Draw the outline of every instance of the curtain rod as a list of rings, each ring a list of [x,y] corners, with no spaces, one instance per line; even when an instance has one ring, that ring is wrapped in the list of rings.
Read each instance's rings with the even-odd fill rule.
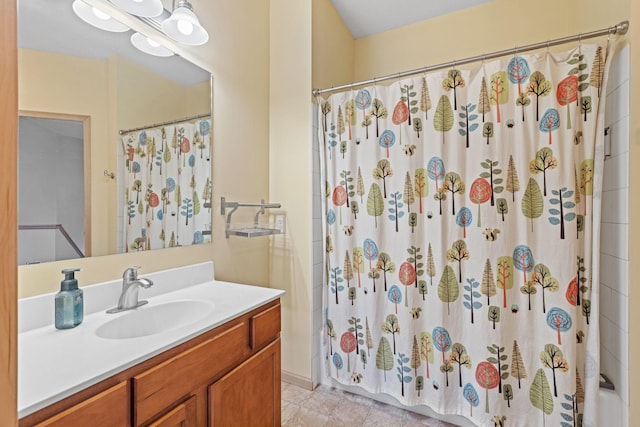
[[[330,92],[371,84],[375,84],[379,82],[413,75],[457,66],[479,61],[501,57],[519,53],[568,43],[606,35],[623,35],[627,33],[629,26],[629,21],[623,21],[614,26],[599,30],[532,44],[524,46],[504,50],[453,61],[388,75],[381,77],[324,89],[315,89],[311,92],[316,96],[326,92]]]
[[[119,130],[119,134],[122,135],[135,131],[153,128],[163,126],[184,122],[186,122],[207,117],[211,117],[211,113],[203,114],[184,118],[175,120],[158,123],[153,124],[141,127],[134,128],[123,130]]]

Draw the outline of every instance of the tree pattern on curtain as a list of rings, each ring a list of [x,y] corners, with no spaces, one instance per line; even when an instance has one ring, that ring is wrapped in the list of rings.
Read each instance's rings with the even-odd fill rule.
[[[211,180],[210,119],[193,122],[187,122],[129,133],[122,137],[125,165],[125,202],[124,207],[126,252],[139,251],[205,243],[210,242],[212,184]]]
[[[603,155],[603,127],[606,47],[582,45],[567,53],[518,56],[482,64],[471,70],[450,70],[331,95],[327,100],[319,99],[320,140],[323,144],[326,285],[324,295],[325,318],[323,340],[327,374],[339,382],[358,386],[369,392],[389,394],[405,405],[427,405],[438,413],[463,415],[479,426],[490,426],[506,417],[509,426],[596,426],[599,354],[598,319],[598,251]]]

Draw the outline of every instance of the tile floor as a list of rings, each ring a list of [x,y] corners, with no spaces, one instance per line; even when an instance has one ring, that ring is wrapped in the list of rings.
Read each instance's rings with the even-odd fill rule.
[[[454,425],[379,402],[357,395],[320,384],[313,392],[291,384],[282,382],[282,426],[289,427],[341,427],[364,426],[405,427],[418,426],[441,427],[455,427]]]

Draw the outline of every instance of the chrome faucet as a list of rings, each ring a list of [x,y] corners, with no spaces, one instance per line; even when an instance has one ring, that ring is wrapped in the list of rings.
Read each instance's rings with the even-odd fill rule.
[[[139,278],[137,275],[137,271],[142,267],[136,266],[125,269],[123,275],[122,292],[119,298],[117,307],[107,310],[107,313],[114,313],[134,309],[148,303],[146,300],[139,301],[138,297],[139,287],[148,288],[154,285],[150,279],[144,278]]]

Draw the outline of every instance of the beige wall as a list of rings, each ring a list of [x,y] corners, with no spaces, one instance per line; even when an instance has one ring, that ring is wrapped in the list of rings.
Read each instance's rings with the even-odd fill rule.
[[[354,53],[355,43],[348,29],[337,12],[330,0],[312,0],[312,86],[316,89],[347,84],[353,81],[354,75]]]
[[[130,129],[135,127],[177,119],[195,114],[208,113],[211,109],[209,91],[209,81],[205,82],[207,89],[202,92],[193,91],[188,87],[167,79],[123,57],[112,57],[108,60],[115,62],[116,76],[117,80],[114,87],[110,87],[117,95],[116,105],[118,113],[115,132],[121,129]],[[199,100],[194,98],[193,94],[200,94]],[[197,110],[196,106],[205,107]]]
[[[359,39],[355,43],[355,80],[362,80],[441,63],[509,48],[567,35],[568,21],[568,1],[540,0],[534,3],[528,0],[495,0],[475,7],[423,21],[397,29]]]
[[[283,299],[282,318],[282,368],[289,373],[304,378],[311,378],[312,251],[311,172],[311,96],[311,3],[298,0],[271,0],[270,63],[270,86],[271,92],[269,101],[270,124],[269,179],[271,200],[282,204],[286,217],[287,230],[285,235],[272,238],[270,283],[275,287],[285,289],[287,293]]]
[[[209,80],[204,82],[187,87],[185,92],[186,100],[185,114],[188,116],[198,115],[210,112],[211,108],[211,89]]]
[[[77,265],[84,270],[78,275],[82,285],[121,277],[125,266],[142,265],[141,274],[208,260],[215,260],[216,276],[220,279],[262,285],[268,285],[268,239],[224,238],[224,218],[218,214],[220,196],[226,196],[230,200],[253,202],[269,197],[268,175],[269,111],[269,2],[256,2],[252,0],[234,0],[223,2],[199,2],[195,7],[202,24],[208,29],[211,39],[205,46],[194,48],[179,48],[178,52],[214,74],[213,176],[214,200],[213,245],[198,247],[174,248],[143,253],[112,255],[75,261],[63,261],[19,268],[19,286],[36,286],[53,291],[59,287],[61,269]],[[91,189],[96,193],[110,184],[106,179]],[[129,24],[134,28],[140,28],[141,24],[132,20]],[[59,99],[65,99],[65,94],[61,93]],[[113,8],[105,2],[105,8]]]

